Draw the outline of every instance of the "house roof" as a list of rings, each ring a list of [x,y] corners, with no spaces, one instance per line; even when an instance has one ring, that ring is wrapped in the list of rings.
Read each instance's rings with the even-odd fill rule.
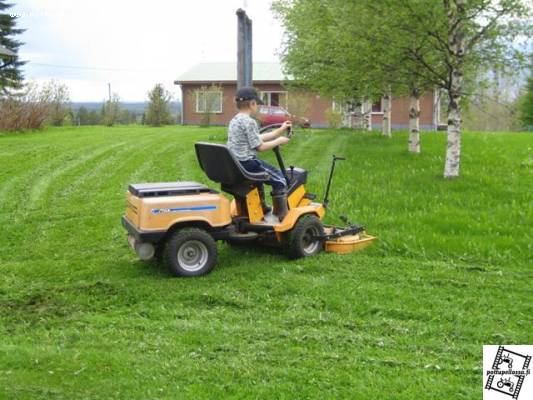
[[[220,62],[216,63],[201,63],[196,65],[177,78],[174,84],[189,83],[222,82],[236,82],[237,78],[237,68],[236,63],[230,62]],[[279,82],[288,79],[283,72],[280,64],[275,62],[259,62],[253,64],[253,78],[254,82]]]
[[[17,54],[6,47],[2,45],[0,45],[0,53],[1,55],[5,55],[13,57],[17,55]]]

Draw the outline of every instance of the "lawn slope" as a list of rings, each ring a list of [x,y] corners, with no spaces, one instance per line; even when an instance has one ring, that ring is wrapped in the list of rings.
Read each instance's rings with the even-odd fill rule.
[[[135,127],[56,128],[36,133],[0,136],[0,398],[34,399],[242,398],[439,398],[468,399],[481,397],[482,344],[532,343],[533,163],[531,134],[464,134],[461,178],[450,181],[441,179],[446,142],[444,134],[428,133],[422,136],[422,155],[408,155],[406,134],[396,134],[390,140],[374,134],[345,131],[300,131],[283,151],[287,163],[309,169],[308,191],[322,195],[332,153],[349,159],[339,164],[332,187],[331,210],[367,225],[370,233],[379,235],[379,243],[365,251],[344,256],[329,254],[291,262],[273,250],[251,248],[235,249],[219,243],[219,263],[211,275],[195,279],[172,279],[161,266],[139,262],[127,246],[120,222],[128,182],[195,180],[217,187],[206,179],[197,164],[192,145],[197,140],[225,141],[224,128],[167,127],[158,129]],[[327,222],[339,223],[332,212]]]

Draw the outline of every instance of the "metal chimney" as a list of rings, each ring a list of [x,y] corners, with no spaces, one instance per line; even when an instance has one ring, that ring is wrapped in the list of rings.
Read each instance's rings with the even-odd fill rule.
[[[236,13],[238,18],[238,33],[237,37],[238,41],[237,60],[237,88],[245,86],[252,86],[253,81],[252,76],[252,22],[243,9],[238,9]]]

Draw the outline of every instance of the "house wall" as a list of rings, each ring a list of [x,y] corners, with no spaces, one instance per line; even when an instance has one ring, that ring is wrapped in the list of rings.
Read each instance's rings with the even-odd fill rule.
[[[195,91],[199,89],[203,86],[211,86],[211,82],[202,84],[182,84],[183,123],[187,125],[196,125],[201,124],[202,114],[196,112]],[[223,90],[222,112],[211,115],[211,125],[227,125],[237,111],[235,107],[234,100],[236,89],[236,84],[232,83],[220,83]],[[309,118],[313,127],[327,127],[326,111],[331,107],[332,103],[331,99],[317,94],[309,94],[309,115],[302,115]],[[392,103],[392,127],[395,129],[404,129],[408,127],[409,117],[409,98],[393,98]],[[421,109],[420,124],[422,129],[433,129],[433,93],[428,93],[421,98]],[[272,83],[254,83],[254,87],[259,91],[285,91],[284,87],[280,84]],[[372,127],[377,129],[381,127],[382,119],[382,114],[372,114]]]

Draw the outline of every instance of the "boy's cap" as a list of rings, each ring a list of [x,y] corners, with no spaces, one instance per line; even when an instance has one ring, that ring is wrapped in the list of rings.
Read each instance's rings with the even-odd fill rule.
[[[263,105],[264,104],[261,99],[260,99],[256,90],[252,87],[243,87],[239,89],[238,89],[236,93],[235,98],[236,101],[240,101],[255,100],[259,105]]]

